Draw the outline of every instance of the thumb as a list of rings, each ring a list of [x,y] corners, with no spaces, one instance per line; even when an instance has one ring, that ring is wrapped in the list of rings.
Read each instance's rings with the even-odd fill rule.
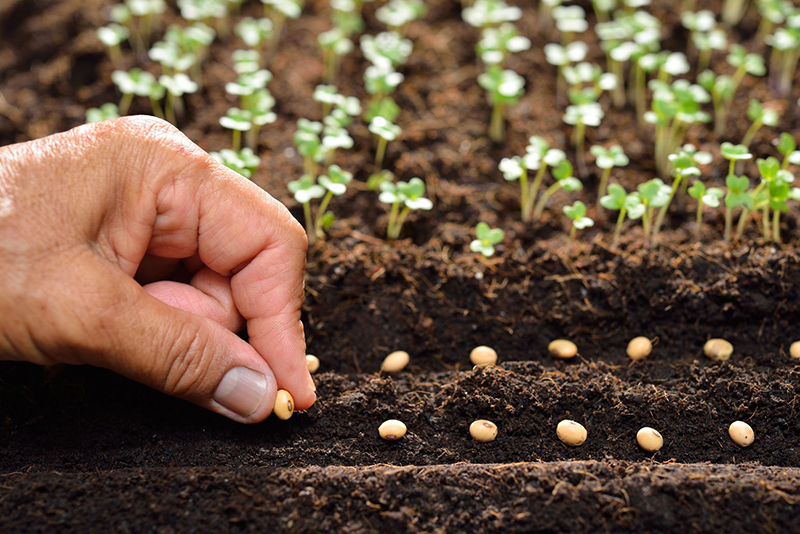
[[[83,276],[92,281],[93,289],[90,295],[84,293],[81,299],[85,326],[89,329],[80,349],[82,363],[104,367],[150,386],[167,394],[187,400],[243,423],[261,422],[272,412],[277,392],[276,380],[270,367],[252,346],[215,321],[170,306],[150,295],[132,279],[102,260],[93,260],[91,269],[84,269]]]

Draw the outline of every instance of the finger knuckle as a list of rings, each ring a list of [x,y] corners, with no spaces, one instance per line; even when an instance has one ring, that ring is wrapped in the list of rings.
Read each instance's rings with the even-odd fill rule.
[[[162,366],[159,373],[163,380],[160,386],[161,390],[172,395],[183,398],[197,398],[209,393],[204,391],[203,385],[209,369],[212,355],[210,349],[209,337],[197,321],[187,321],[180,327],[176,337],[174,330],[170,332],[163,343],[165,357],[157,358]]]

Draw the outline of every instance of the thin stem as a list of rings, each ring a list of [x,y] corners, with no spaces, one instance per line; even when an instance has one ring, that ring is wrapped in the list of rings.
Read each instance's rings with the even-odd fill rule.
[[[535,176],[530,188],[528,196],[528,205],[525,207],[528,215],[528,220],[530,220],[530,215],[539,192],[547,167],[547,166],[543,161],[540,168]]]
[[[586,127],[582,120],[575,125],[574,136],[574,140],[576,148],[576,157],[579,168],[582,172],[585,167],[584,144],[585,146],[585,131]]]
[[[404,224],[411,210],[409,207],[404,207],[399,216],[395,228],[395,234],[393,239],[398,239],[401,233]]]
[[[747,131],[743,139],[742,144],[749,148],[750,145],[759,129],[762,127],[763,123],[761,119],[756,119]]]
[[[725,216],[725,220],[724,241],[728,244],[730,241],[731,230],[732,222],[732,212],[731,208],[726,206]]]
[[[500,103],[495,103],[492,112],[489,134],[492,141],[499,143],[503,141],[505,135],[504,126],[503,105]]]
[[[600,199],[605,195],[608,181],[612,170],[612,168],[608,168],[603,170],[598,190],[597,201],[597,209],[599,213],[603,209],[600,203]]]
[[[561,187],[561,182],[556,182],[556,183],[547,188],[537,203],[533,215],[533,219],[538,220],[541,216],[548,201]]]
[[[315,229],[317,237],[321,240],[324,236],[324,231],[322,227],[322,221],[325,215],[328,206],[330,202],[333,197],[333,193],[330,191],[328,191],[321,203],[317,211],[317,214],[315,222]]]
[[[306,226],[306,231],[308,238],[310,244],[314,244],[316,240],[316,235],[314,229],[313,220],[311,212],[310,201],[303,204],[304,214]]]
[[[625,208],[621,208],[619,214],[616,224],[612,243],[612,247],[616,245],[620,237],[622,228],[627,212]]]
[[[770,225],[769,223],[770,219],[769,214],[769,206],[768,204],[763,207],[762,214],[762,234],[765,241],[769,240],[770,229]]]
[[[574,226],[574,222],[570,230],[569,235],[570,239],[575,239],[576,235],[577,228]]]
[[[382,167],[383,162],[388,142],[385,138],[379,137],[379,139],[376,151],[376,156],[375,163],[378,168]]]
[[[703,210],[703,203],[702,199],[699,199],[697,208],[696,217],[696,238],[699,242],[701,235],[702,226]]]
[[[246,141],[247,145],[252,149],[256,150],[258,147],[258,138],[260,131],[260,127],[254,126],[249,130],[247,131],[246,136]]]
[[[165,115],[168,121],[174,125],[176,125],[176,118],[174,110],[175,107],[173,103],[174,97],[171,93],[167,93],[167,97],[165,105]]]
[[[400,205],[399,201],[392,204],[391,210],[387,227],[387,239],[394,239],[393,235],[394,233],[394,229],[397,219]]]
[[[775,209],[773,216],[772,235],[774,243],[781,244],[780,231],[780,210]]]
[[[528,171],[524,168],[519,180],[520,180],[520,190],[521,216],[523,221],[527,223],[530,219],[530,214],[528,209],[527,211],[528,199]]]
[[[654,243],[662,225],[669,208],[675,196],[683,178],[682,174],[677,174],[673,182],[671,192],[667,202],[659,211],[653,228],[652,241]]]
[[[162,119],[164,118],[164,114],[162,110],[161,106],[158,100],[150,97],[151,107],[155,116]]]
[[[738,241],[741,239],[751,212],[745,207],[740,215],[738,222],[735,235],[735,239]]]
[[[237,152],[241,151],[241,131],[237,130],[233,130],[233,150]]]
[[[122,116],[126,115],[128,112],[134,96],[131,92],[127,94],[124,94],[120,102],[119,109],[119,114]]]

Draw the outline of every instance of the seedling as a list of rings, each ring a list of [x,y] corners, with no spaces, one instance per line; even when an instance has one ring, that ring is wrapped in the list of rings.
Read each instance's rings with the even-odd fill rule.
[[[586,216],[587,211],[584,203],[580,201],[576,201],[572,206],[563,206],[563,212],[572,222],[570,233],[570,238],[574,239],[576,235],[577,230],[581,230],[589,227],[594,226],[594,220]]]
[[[551,174],[557,181],[547,188],[543,193],[536,204],[533,214],[534,220],[538,220],[541,216],[548,201],[558,190],[562,189],[568,193],[582,190],[583,188],[581,181],[574,177],[572,164],[567,160],[563,160],[552,170]]]
[[[332,21],[335,27],[339,28],[349,36],[362,32],[365,26],[362,14],[363,1],[359,0],[331,0],[330,5],[332,10]]]
[[[753,156],[745,145],[734,145],[729,142],[723,142],[720,146],[722,157],[729,161],[728,175],[736,174],[736,166],[739,161],[745,161],[753,158]]]
[[[334,220],[334,214],[327,209],[334,196],[341,196],[345,194],[347,189],[347,185],[352,181],[353,175],[343,170],[337,165],[331,165],[328,169],[328,174],[319,177],[318,182],[326,191],[318,209],[313,231],[315,232],[318,239],[324,238],[324,231],[330,227]]]
[[[515,104],[524,93],[525,79],[512,70],[505,70],[495,65],[490,67],[478,77],[478,84],[487,91],[489,101],[493,107],[489,131],[490,138],[495,142],[502,142],[505,138],[505,111],[508,106]]]
[[[125,42],[129,38],[130,32],[127,28],[119,24],[113,23],[105,27],[102,27],[97,30],[98,39],[108,48],[111,61],[115,65],[119,65],[122,58],[120,47],[121,43]]]
[[[690,38],[693,45],[698,51],[697,72],[702,72],[708,67],[712,52],[715,50],[720,51],[726,50],[728,45],[728,39],[725,31],[717,28],[717,23],[715,14],[707,9],[696,13],[690,12],[686,12],[682,13],[682,25],[690,31]]]
[[[595,163],[602,171],[598,192],[598,209],[600,208],[599,199],[605,196],[607,185],[611,172],[614,167],[623,167],[628,165],[630,161],[624,152],[623,148],[619,145],[614,145],[607,149],[599,145],[595,145],[590,148],[591,153],[595,158]]]
[[[238,152],[242,147],[241,136],[242,132],[248,132],[253,128],[252,115],[249,111],[233,107],[228,110],[225,116],[219,118],[219,123],[223,128],[231,130],[233,134],[233,140],[232,145],[234,151]]]
[[[646,209],[638,192],[628,193],[621,185],[613,184],[608,187],[608,194],[601,198],[600,202],[602,207],[609,210],[619,212],[615,228],[612,245],[616,245],[621,234],[622,227],[626,217],[634,220],[640,218],[644,215]]]
[[[111,103],[107,103],[97,108],[91,108],[86,111],[86,123],[94,123],[117,118],[119,117],[118,105]]]
[[[495,251],[495,245],[499,244],[504,239],[504,233],[502,229],[496,228],[491,228],[486,222],[479,222],[475,229],[476,236],[477,238],[470,243],[470,251],[479,253],[488,258],[494,255]]]
[[[296,201],[303,206],[306,230],[310,244],[316,243],[317,235],[314,229],[314,219],[312,215],[311,204],[311,200],[322,198],[326,193],[325,188],[320,185],[316,184],[313,177],[305,173],[300,179],[289,182],[288,187],[289,191],[293,194]]]
[[[566,124],[574,126],[572,137],[573,144],[576,148],[576,154],[579,166],[582,170],[585,166],[584,162],[585,160],[584,150],[586,130],[587,126],[595,127],[599,126],[604,116],[604,113],[599,103],[588,101],[568,106],[563,116],[563,120]]]
[[[159,41],[149,50],[148,55],[150,59],[160,64],[162,71],[166,74],[178,72],[180,73],[195,69],[198,64],[198,59],[195,54],[184,52],[177,43],[170,41]],[[197,72],[192,75],[199,79]]]
[[[377,167],[381,167],[384,159],[386,150],[388,143],[396,139],[400,134],[402,130],[400,126],[394,124],[381,116],[374,116],[369,125],[369,131],[377,137],[378,141],[376,153],[375,163]]]
[[[220,163],[247,178],[251,178],[260,164],[260,158],[249,148],[245,148],[237,152],[230,149],[224,149],[218,152],[212,152],[210,155]]]
[[[588,23],[586,19],[586,13],[582,7],[574,5],[568,6],[557,6],[552,9],[552,16],[556,24],[557,29],[561,32],[562,37],[561,41],[562,45],[566,45],[573,40],[574,34],[585,32],[588,28]]]
[[[382,183],[380,187],[381,192],[379,196],[380,202],[391,205],[389,221],[387,228],[387,237],[392,240],[399,238],[403,226],[409,214],[414,210],[431,210],[434,204],[423,196],[425,192],[425,183],[419,178],[414,177],[408,182],[401,181],[396,183],[386,182]]]
[[[696,221],[696,234],[699,241],[702,228],[703,209],[705,205],[712,208],[718,208],[720,204],[720,200],[725,194],[723,190],[715,187],[707,188],[700,180],[696,180],[688,190],[688,194],[693,198],[697,200]]]
[[[780,244],[780,213],[788,211],[787,200],[797,200],[800,190],[788,187],[794,182],[794,175],[787,170],[782,169],[777,158],[769,157],[769,158],[756,160],[761,179],[761,183],[750,193],[754,205],[752,211],[762,210],[762,220],[761,224],[764,241],[770,240]],[[742,234],[751,210],[745,209],[740,217],[736,237],[740,238]],[[772,221],[770,224],[770,210],[772,210]]]
[[[726,128],[728,107],[728,102],[732,99],[734,92],[734,83],[732,77],[725,75],[718,75],[707,69],[698,75],[698,83],[708,91],[711,95],[714,108],[715,118],[715,133],[719,136],[723,135]]]
[[[324,79],[331,84],[334,80],[338,71],[340,58],[346,55],[352,51],[354,47],[353,43],[342,29],[338,28],[334,28],[326,32],[321,33],[318,37],[318,44],[322,51],[324,68]]]
[[[737,176],[734,174],[729,174],[726,178],[726,184],[727,192],[725,198],[725,221],[724,240],[730,243],[731,232],[732,226],[733,210],[740,207],[748,210],[752,210],[754,206],[754,199],[748,192],[750,184],[749,178],[745,176]]]
[[[185,74],[178,73],[173,76],[163,75],[159,78],[159,83],[166,89],[167,98],[165,108],[165,115],[168,121],[174,124],[177,123],[176,116],[182,116],[184,111],[183,96],[186,94],[192,94],[198,91],[198,85]]]
[[[264,49],[271,39],[273,34],[273,24],[271,20],[267,18],[255,19],[250,17],[246,17],[239,22],[235,29],[235,33],[243,40],[246,45],[252,49],[261,51],[262,53],[266,52]]]
[[[404,78],[402,74],[395,71],[389,66],[385,66],[372,65],[366,68],[364,78],[366,90],[371,96],[370,100],[367,106],[366,120],[370,121],[377,116],[381,116],[389,122],[394,122],[397,118],[400,112],[400,108],[390,96],[397,88]]]
[[[341,96],[338,92],[337,87],[333,85],[321,84],[322,85],[317,85],[312,95],[313,100],[322,104],[322,115],[323,117],[327,116],[332,108],[341,98]]]
[[[529,49],[531,45],[531,41],[527,38],[520,35],[517,29],[513,24],[506,23],[497,28],[486,28],[482,33],[482,38],[476,46],[476,50],[484,64],[489,65],[498,65],[503,66],[511,53],[524,51]]]
[[[159,101],[164,96],[165,88],[161,86],[153,75],[138,68],[134,68],[129,71],[125,71],[117,70],[112,73],[112,80],[123,95],[122,99],[119,106],[119,115],[126,115],[130,107],[134,96],[146,97],[150,100],[153,112],[158,117],[163,118]]]
[[[274,53],[281,36],[285,24],[288,19],[296,19],[300,17],[303,8],[304,0],[260,0],[264,6],[265,16],[269,17],[273,23],[273,33],[270,45],[270,54]]]
[[[783,157],[781,169],[787,169],[791,163],[791,165],[800,165],[800,151],[797,150],[797,145],[792,135],[782,132],[776,145],[777,150]]]
[[[551,149],[545,139],[539,136],[532,136],[529,140],[529,144],[523,157],[505,158],[500,162],[499,167],[506,181],[515,181],[519,180],[521,193],[520,198],[522,220],[526,222],[530,221],[533,208],[547,168],[557,166],[567,158],[564,152],[558,149]],[[529,187],[528,183],[528,174],[531,170],[537,172]]]
[[[241,107],[247,110],[250,106],[250,97],[259,91],[265,89],[267,85],[272,79],[272,74],[267,70],[264,69],[253,72],[239,75],[236,82],[230,82],[225,85],[225,89],[228,94],[239,97]]]
[[[424,16],[427,12],[427,7],[423,0],[390,0],[388,3],[376,10],[376,16],[380,22],[384,23],[392,30],[404,35],[407,33],[407,29],[410,23]]]
[[[262,127],[268,124],[272,124],[277,120],[277,116],[272,110],[275,104],[275,100],[267,89],[259,89],[247,98],[247,110],[250,114],[253,127],[247,133],[247,144],[253,148],[257,148],[258,144],[258,138]]]
[[[762,103],[755,99],[751,99],[749,105],[747,113],[748,118],[753,122],[745,134],[742,143],[745,147],[749,147],[758,131],[765,125],[772,127],[777,127],[780,119],[777,111],[773,109],[765,108]]]
[[[730,52],[727,58],[728,63],[737,69],[731,78],[730,85],[724,92],[723,104],[726,109],[730,109],[732,101],[739,86],[746,75],[749,74],[753,76],[763,76],[767,73],[762,56],[754,53],[747,53],[743,46],[735,44],[730,47]],[[726,125],[724,121],[717,120],[716,127],[716,132],[718,136],[724,135]]]
[[[304,159],[304,174],[310,177],[311,180],[315,181],[318,173],[318,164],[324,160],[326,156],[325,149],[321,142],[320,135],[323,130],[323,124],[319,122],[309,120],[301,117],[297,122],[298,129],[294,135],[294,143],[298,152]]]
[[[413,49],[413,45],[411,41],[402,37],[398,32],[383,32],[375,36],[367,35],[363,35],[360,40],[360,46],[365,58],[373,64],[385,68],[394,68],[405,63]]]
[[[237,74],[251,74],[260,70],[260,63],[259,63],[261,56],[257,50],[237,50],[232,53],[232,59],[234,63],[233,68]]]
[[[466,7],[462,10],[462,18],[471,25],[477,28],[483,28],[495,26],[508,22],[513,22],[520,19],[522,15],[521,9],[514,6],[510,6],[503,0],[475,0],[472,6]]]
[[[617,4],[617,0],[592,0],[592,6],[598,21],[602,23],[609,21],[611,12],[613,11]]]
[[[642,220],[644,235],[646,239],[651,238],[654,240],[656,236],[653,226],[653,217],[655,208],[664,208],[670,200],[672,189],[668,186],[659,178],[654,178],[636,187],[642,203],[645,209],[642,215]]]
[[[131,27],[136,35],[135,43],[135,47],[138,53],[149,48],[150,37],[153,29],[160,27],[160,17],[166,10],[166,2],[163,0],[126,0],[126,5],[128,12],[127,16],[129,19]],[[119,17],[124,19],[126,16],[122,10],[118,10],[111,18]],[[118,18],[115,22],[123,23]]]
[[[800,14],[795,14],[787,18],[787,27],[777,29],[774,34],[766,37],[766,41],[772,48],[770,60],[770,75],[776,83],[779,96],[787,96],[791,91],[792,85],[800,54]]]
[[[589,47],[581,41],[574,41],[565,46],[555,43],[551,43],[544,46],[544,50],[547,62],[552,65],[557,67],[557,99],[565,91],[564,86],[566,82],[563,76],[563,68],[570,64],[584,61]]]

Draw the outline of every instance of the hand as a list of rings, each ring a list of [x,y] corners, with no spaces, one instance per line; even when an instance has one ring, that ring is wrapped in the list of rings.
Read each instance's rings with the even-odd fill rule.
[[[282,204],[247,180],[219,164],[169,124],[149,117],[131,117],[90,125],[28,143],[0,148],[0,358],[45,364],[96,364],[241,422],[263,421],[272,411],[278,387],[291,392],[297,409],[306,409],[315,402],[314,386],[305,364],[305,343],[300,315],[307,239],[304,231]],[[246,324],[250,343],[235,335]],[[177,282],[181,272],[189,273],[188,284]]]

